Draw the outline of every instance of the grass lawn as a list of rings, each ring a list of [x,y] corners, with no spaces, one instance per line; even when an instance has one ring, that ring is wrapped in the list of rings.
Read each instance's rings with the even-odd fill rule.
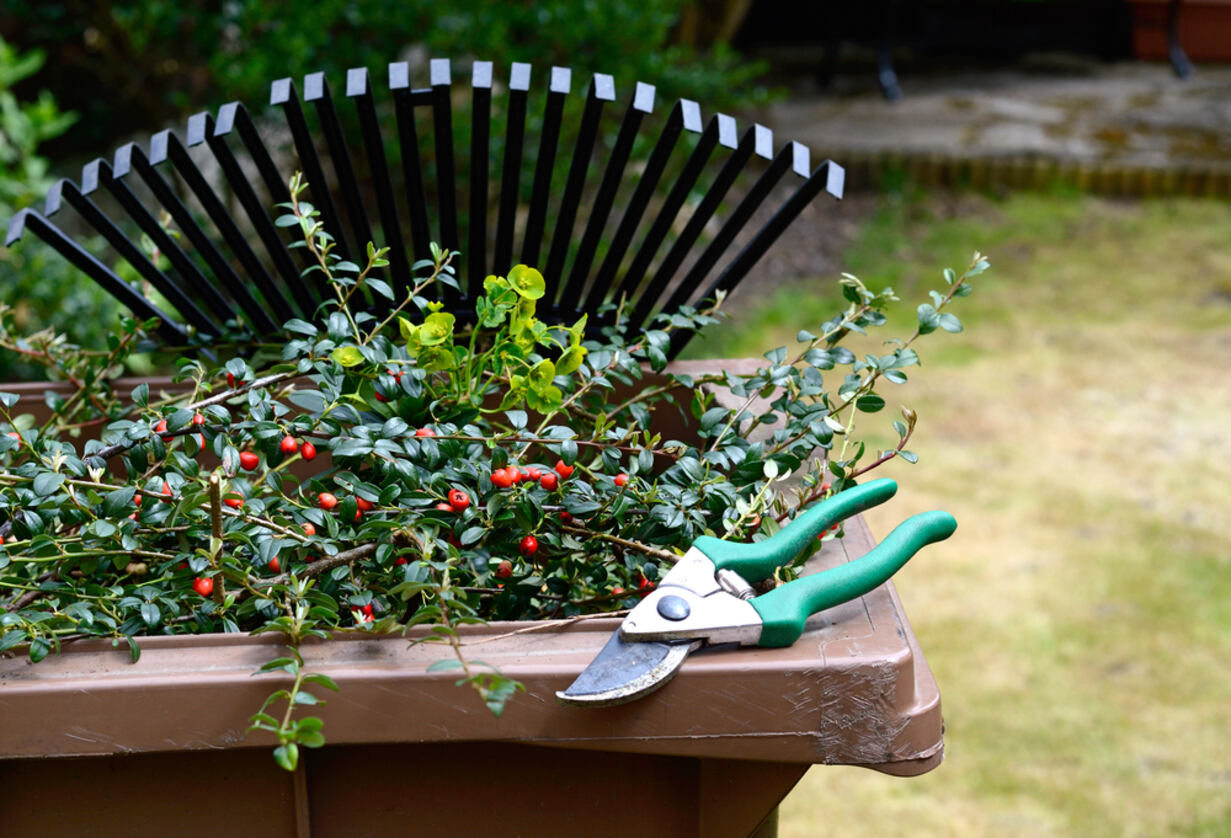
[[[917,344],[924,363],[904,386],[881,388],[891,410],[862,420],[865,427],[888,426],[901,402],[918,410],[920,424],[911,445],[920,463],[893,462],[875,473],[903,484],[896,500],[867,515],[874,532],[883,534],[910,513],[941,507],[956,515],[960,529],[950,541],[929,548],[897,575],[898,589],[941,689],[947,726],[945,764],[926,776],[907,780],[847,767],[814,767],[782,806],[781,836],[1210,836],[1231,834],[1231,460],[1227,442],[1231,413],[1231,205],[1203,200],[1122,201],[1067,194],[1018,194],[1003,199],[935,193],[884,198],[861,227],[841,264],[875,288],[891,284],[905,300],[885,337],[910,334],[914,309],[947,266],[962,270],[976,248],[993,262],[970,296],[953,309],[967,325],[962,335],[936,333]],[[748,355],[793,342],[798,328],[814,328],[840,305],[829,275],[731,299],[736,319],[691,353],[713,357]]]

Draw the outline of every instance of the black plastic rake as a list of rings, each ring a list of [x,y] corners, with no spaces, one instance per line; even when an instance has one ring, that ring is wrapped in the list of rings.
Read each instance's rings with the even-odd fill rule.
[[[328,292],[316,272],[302,276],[306,254],[291,248],[299,228],[277,228],[275,204],[288,201],[290,173],[303,170],[311,200],[344,257],[357,261],[368,241],[391,247],[386,277],[401,299],[412,283],[412,263],[428,256],[430,241],[461,252],[460,290],[446,289],[443,302],[463,323],[473,319],[473,303],[488,273],[504,274],[519,261],[540,268],[549,285],[538,314],[547,321],[571,322],[586,312],[593,322],[612,322],[611,301],[623,301],[623,325],[631,332],[645,328],[652,316],[732,290],[820,192],[841,198],[844,170],[827,159],[813,169],[808,148],[790,141],[775,152],[772,131],[758,124],[739,131],[734,118],[718,113],[705,120],[697,103],[681,99],[656,117],[655,87],[640,82],[621,109],[612,76],[597,73],[578,94],[570,68],[552,67],[535,95],[530,64],[513,63],[507,81],[497,84],[492,62],[474,61],[468,98],[454,85],[451,61],[437,58],[428,63],[428,87],[413,87],[407,62],[389,64],[387,83],[378,95],[364,67],[348,71],[341,113],[324,73],[309,74],[299,89],[289,77],[272,82],[271,101],[283,118],[261,123],[266,134],[283,134],[284,143],[268,142],[251,112],[239,101],[190,118],[184,136],[167,129],[152,136],[147,150],[132,142],[84,166],[80,183],[63,178],[48,192],[43,212],[24,208],[9,222],[6,246],[32,231],[141,318],[158,318],[161,339],[182,346],[191,330],[208,339],[233,322],[259,336],[275,336],[290,317],[311,317]],[[128,263],[164,300],[157,305],[116,272],[117,259]],[[143,233],[166,258],[169,267],[161,270],[138,244]],[[96,257],[82,243],[99,235],[112,251]],[[54,223],[66,203],[79,218]],[[779,188],[788,172],[799,180],[794,189]],[[676,354],[688,335],[672,344]]]

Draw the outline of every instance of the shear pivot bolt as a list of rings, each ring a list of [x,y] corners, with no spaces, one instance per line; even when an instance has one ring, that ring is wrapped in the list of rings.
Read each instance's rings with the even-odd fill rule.
[[[673,595],[668,595],[661,598],[657,605],[657,610],[660,616],[667,620],[678,621],[686,619],[690,614],[690,607],[687,601],[681,597]]]

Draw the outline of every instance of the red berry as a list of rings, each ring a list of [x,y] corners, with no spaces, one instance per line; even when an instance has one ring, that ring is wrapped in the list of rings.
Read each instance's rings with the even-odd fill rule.
[[[516,466],[507,466],[507,471],[511,478],[513,483],[520,483],[525,477],[524,473]]]
[[[435,509],[444,512],[453,512],[455,511],[453,506],[446,502],[442,501],[435,504]]]
[[[227,383],[229,387],[234,388],[236,385],[236,380],[234,374],[230,372],[226,372],[226,377]]]
[[[470,504],[470,499],[467,493],[459,489],[450,489],[448,496],[448,503],[454,511],[460,512],[466,509]]]
[[[388,401],[387,397],[378,390],[374,391],[374,395],[377,401],[384,403]]]
[[[500,488],[507,488],[511,486],[513,482],[513,478],[506,469],[497,469],[491,473],[491,480],[494,485]]]
[[[243,507],[245,501],[241,498],[230,497],[223,499],[223,503],[227,506],[234,509],[238,509]]]
[[[307,461],[313,460],[317,454],[317,449],[313,443],[306,441],[301,445],[300,453],[303,459]]]
[[[173,499],[173,494],[170,485],[165,479],[162,486],[161,494],[163,495],[162,500],[168,502]]]
[[[280,562],[279,558],[275,556],[270,561],[268,564],[269,569],[276,573],[280,572]]]
[[[316,529],[314,525],[310,522],[305,522],[301,524],[301,526],[303,531],[306,535],[311,536],[316,534]]]
[[[432,429],[424,427],[416,430],[414,435],[417,437],[434,437],[435,433]]]
[[[204,577],[197,577],[192,584],[194,591],[203,597],[208,597],[213,593],[214,583],[212,578]]]
[[[538,481],[543,473],[538,468],[534,467],[530,467],[525,472],[527,478],[533,481]]]
[[[621,473],[614,477],[614,482],[617,487],[624,487],[627,483],[629,479],[627,474]]]
[[[311,563],[315,561],[317,557],[314,555],[309,555],[305,556],[305,563]]]
[[[241,468],[251,471],[258,467],[260,460],[259,455],[253,452],[247,451],[239,453],[239,460]]]
[[[566,510],[561,510],[559,514],[559,518],[562,523],[567,524],[574,522],[574,516]]]
[[[331,510],[337,505],[338,501],[335,495],[327,492],[323,492],[318,495],[318,503],[319,507],[325,510]]]
[[[360,610],[367,616],[372,616],[373,612],[373,607],[371,603],[366,603],[368,604],[363,605]]]
[[[161,419],[155,427],[155,431],[159,433],[163,433],[167,431],[168,427],[167,419]],[[163,440],[168,442],[172,440],[174,436],[168,435],[163,435]]]
[[[369,511],[374,508],[374,504],[361,497],[356,496],[355,500],[359,511]]]
[[[203,434],[198,433],[196,438],[199,451],[205,451],[205,438]]]
[[[555,466],[556,473],[562,478],[568,478],[574,472],[574,466],[566,465],[562,460],[558,460]]]
[[[294,437],[288,434],[282,440],[280,444],[280,449],[283,454],[294,454],[298,449],[298,443]]]
[[[513,568],[512,562],[508,560],[504,560],[499,563],[495,574],[498,578],[507,579],[512,576]]]
[[[394,378],[396,382],[400,383],[403,375],[401,371],[393,369],[387,369],[387,374]]]
[[[204,425],[206,420],[204,415],[201,413],[196,413],[193,417],[192,421],[194,425],[200,426]]]
[[[558,486],[558,478],[556,473],[551,472],[543,473],[539,481],[541,487],[548,491],[554,491]]]
[[[142,495],[138,493],[134,495],[133,501],[135,506],[140,507],[142,503]]]
[[[394,565],[397,566],[404,565],[408,564],[408,560],[404,557],[400,557],[395,560]]]
[[[624,592],[624,588],[617,586],[612,589],[611,594],[614,595],[622,595]]]
[[[538,542],[536,537],[532,535],[526,535],[521,540],[519,546],[519,550],[524,557],[529,558],[535,555],[538,549]]]
[[[642,574],[640,577],[638,585],[639,595],[644,596],[651,592],[654,588],[656,584]]]

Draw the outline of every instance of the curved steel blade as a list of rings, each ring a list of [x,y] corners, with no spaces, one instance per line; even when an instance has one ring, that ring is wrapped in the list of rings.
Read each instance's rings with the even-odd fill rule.
[[[562,702],[579,706],[600,707],[626,703],[654,691],[675,674],[688,654],[700,645],[700,640],[671,642],[628,642],[622,639],[617,629],[596,657],[567,689],[556,693],[557,698]]]

